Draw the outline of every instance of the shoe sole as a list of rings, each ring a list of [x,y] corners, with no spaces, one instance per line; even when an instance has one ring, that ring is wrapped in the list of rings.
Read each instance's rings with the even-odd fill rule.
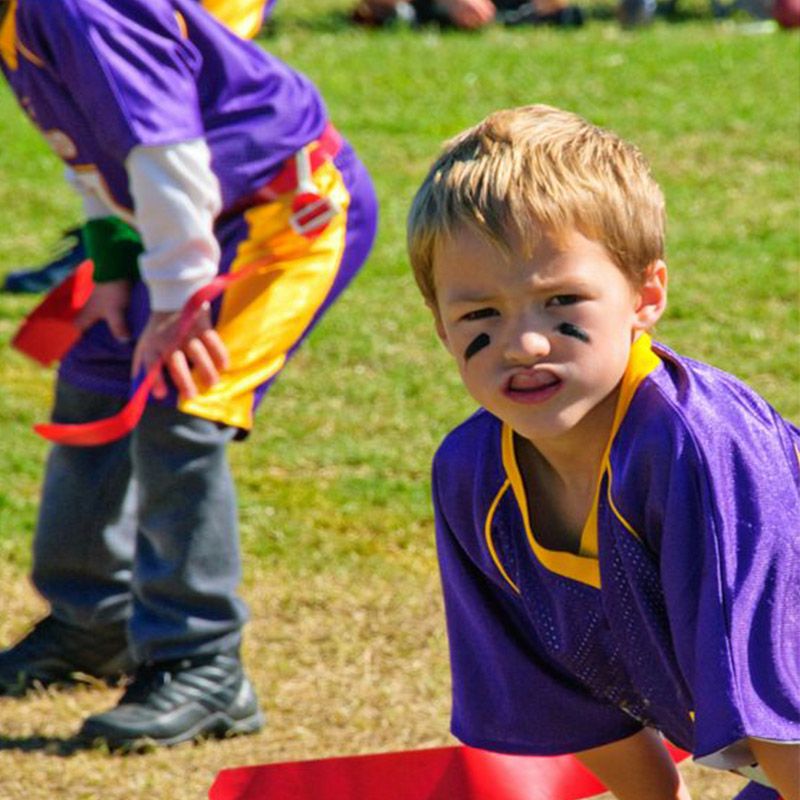
[[[250,716],[240,719],[234,719],[222,712],[217,712],[205,718],[192,728],[175,736],[166,738],[143,737],[129,738],[117,738],[106,736],[80,736],[84,742],[91,745],[104,745],[113,752],[124,753],[145,751],[158,747],[169,747],[189,742],[195,742],[210,738],[224,739],[240,735],[255,734],[265,726],[265,719],[262,711],[258,710]]]

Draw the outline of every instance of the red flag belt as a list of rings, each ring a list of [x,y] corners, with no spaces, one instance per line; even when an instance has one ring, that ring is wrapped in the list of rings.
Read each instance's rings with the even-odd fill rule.
[[[571,755],[547,757],[505,755],[461,746],[449,747],[283,763],[223,770],[218,775],[210,791],[209,800],[455,800],[579,800],[605,792],[604,785]],[[676,762],[686,758],[688,754],[670,746],[671,755]]]
[[[299,174],[297,158],[288,158],[279,172],[266,184],[224,210],[220,216],[225,218],[241,212],[255,206],[274,201],[280,195],[288,192],[297,190],[303,178]],[[341,135],[332,124],[328,123],[318,139],[306,148],[310,170],[314,171],[326,161],[335,158],[342,146],[343,140]]]
[[[27,318],[11,342],[13,346],[46,366],[61,359],[82,334],[74,324],[74,318],[89,296],[93,286],[91,261],[81,263],[76,271],[50,293],[45,299]],[[125,436],[134,429],[142,414],[157,374],[164,364],[163,357],[151,367],[137,384],[131,397],[120,412],[110,417],[81,424],[44,423],[35,425],[34,430],[46,439],[63,445],[92,446],[105,444]],[[218,297],[229,285],[246,278],[260,269],[274,262],[270,258],[253,263],[234,273],[219,275],[191,296],[181,311],[178,327],[177,340],[181,341],[187,336],[196,317],[202,306]]]

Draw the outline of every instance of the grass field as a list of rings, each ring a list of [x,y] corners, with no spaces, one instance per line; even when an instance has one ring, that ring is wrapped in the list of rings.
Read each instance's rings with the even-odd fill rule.
[[[670,345],[735,373],[757,387],[783,414],[800,423],[800,37],[792,33],[759,34],[745,24],[714,23],[705,4],[681,3],[678,17],[636,32],[622,32],[601,6],[581,31],[493,29],[478,36],[430,31],[367,32],[346,27],[343,0],[300,0],[278,9],[274,35],[259,39],[262,45],[311,76],[324,91],[333,120],[354,143],[374,175],[382,206],[382,229],[369,264],[277,383],[249,442],[231,452],[239,487],[246,577],[243,591],[253,613],[245,648],[246,663],[269,716],[269,727],[258,736],[118,759],[99,751],[76,752],[70,740],[84,715],[114,703],[114,692],[96,687],[65,694],[44,693],[23,701],[0,699],[0,800],[193,800],[204,797],[217,771],[225,766],[447,744],[449,692],[446,651],[433,545],[428,476],[431,454],[444,433],[471,410],[414,287],[403,252],[406,206],[441,141],[495,108],[539,101],[570,108],[638,142],[668,196],[671,303],[657,336]],[[0,581],[4,588],[0,643],[19,635],[42,608],[26,581],[44,448],[29,427],[48,413],[52,376],[9,349],[10,337],[35,298],[0,295]],[[60,168],[2,86],[0,97],[0,272],[42,260],[61,230],[78,218],[77,204],[60,177]],[[718,800],[731,796],[739,780],[690,767],[695,799]]]

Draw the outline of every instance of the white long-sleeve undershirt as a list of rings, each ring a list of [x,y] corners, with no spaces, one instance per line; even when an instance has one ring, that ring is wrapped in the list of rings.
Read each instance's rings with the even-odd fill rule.
[[[131,194],[134,201],[136,226],[142,236],[144,251],[139,260],[140,271],[149,289],[152,310],[172,311],[180,308],[196,290],[205,285],[217,274],[220,252],[213,230],[214,220],[221,207],[219,183],[210,166],[210,154],[204,139],[158,147],[137,147],[132,150],[126,162]]]
[[[157,311],[173,311],[181,308],[192,294],[211,280],[217,273],[220,251],[213,230],[214,220],[221,207],[219,183],[210,166],[210,153],[203,138],[191,141],[156,147],[139,146],[132,150],[125,164],[135,211],[131,213],[114,202],[97,170],[78,171],[67,169],[66,177],[81,196],[85,215],[90,219],[115,215],[137,228],[145,249],[139,259],[140,272],[149,289],[151,308]]]

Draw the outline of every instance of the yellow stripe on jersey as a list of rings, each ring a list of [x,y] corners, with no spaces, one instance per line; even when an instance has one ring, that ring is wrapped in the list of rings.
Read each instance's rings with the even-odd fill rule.
[[[619,521],[627,531],[633,535],[637,539],[641,541],[643,537],[638,533],[622,514],[617,507],[613,499],[612,487],[613,481],[613,476],[610,464],[608,462],[607,467],[608,480],[607,483],[607,500],[610,508]]]
[[[0,55],[11,70],[16,70],[18,66],[18,55],[21,55],[36,66],[42,68],[46,62],[22,43],[17,36],[16,19],[18,0],[9,0],[7,9],[0,28]]]
[[[18,38],[16,44],[19,53],[25,58],[36,66],[40,68],[44,67],[45,63],[43,59],[24,45]]]
[[[10,0],[4,17],[0,26],[0,54],[10,70],[16,70],[18,66],[16,40],[16,12],[17,0]]]
[[[493,561],[501,575],[517,594],[521,594],[519,588],[509,576],[500,560],[495,548],[491,528],[493,521],[495,512],[503,496],[510,486],[510,480],[506,479],[494,499],[487,514],[484,527],[484,534],[486,543]]]
[[[317,239],[309,240],[294,232],[289,225],[294,193],[283,194],[278,201],[250,209],[244,214],[249,227],[249,235],[240,245],[230,271],[234,273],[261,259],[274,259],[274,263],[228,288],[225,293],[216,327],[228,349],[229,365],[216,384],[194,398],[180,401],[177,407],[184,412],[248,430],[252,427],[253,394],[263,384],[275,376],[285,364],[287,354],[302,336],[328,295],[339,269],[345,248],[347,211],[350,197],[338,169],[330,162],[325,162],[314,174],[314,181],[321,194],[329,196],[342,209]]]
[[[227,27],[242,38],[250,39],[257,35],[262,25],[266,2],[262,0],[201,0],[201,5]]]
[[[174,14],[177,22],[181,37],[184,39],[188,39],[188,30],[185,18],[179,11],[175,11]]]

